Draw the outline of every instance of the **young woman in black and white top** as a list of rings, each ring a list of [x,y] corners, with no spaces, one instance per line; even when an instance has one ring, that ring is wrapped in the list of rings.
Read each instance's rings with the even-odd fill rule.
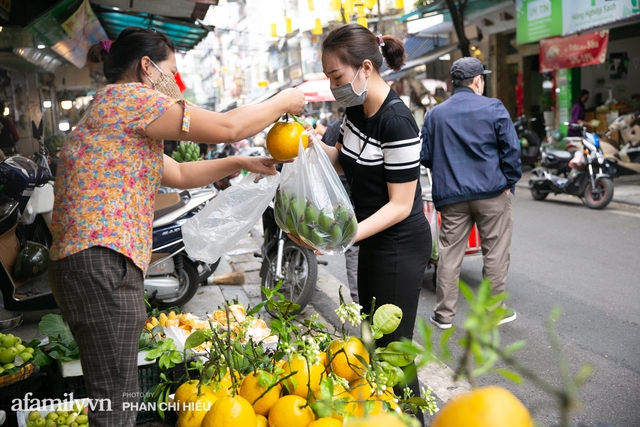
[[[399,306],[403,311],[403,318],[399,328],[392,334],[386,335],[376,342],[380,347],[404,337],[412,338],[423,276],[431,251],[431,235],[428,223],[423,212],[420,181],[420,148],[419,129],[409,109],[400,99],[398,95],[381,77],[380,72],[384,59],[392,70],[399,70],[406,58],[402,41],[391,35],[377,36],[358,24],[346,24],[331,31],[322,44],[322,57],[323,71],[330,80],[330,87],[337,102],[346,107],[345,117],[336,147],[323,146],[337,171],[344,173],[350,185],[350,191],[358,222],[357,242],[360,246],[358,270],[358,285],[359,299],[365,313],[370,313],[372,297],[376,298],[376,307],[389,303]],[[411,387],[418,395],[417,380]]]

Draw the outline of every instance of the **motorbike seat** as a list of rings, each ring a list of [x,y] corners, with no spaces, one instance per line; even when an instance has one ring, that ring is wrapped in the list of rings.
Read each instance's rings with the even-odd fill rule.
[[[554,149],[551,148],[546,150],[548,155],[552,156],[559,160],[565,160],[569,161],[573,158],[573,154],[567,151]]]
[[[155,201],[154,220],[159,218],[183,207],[186,203],[184,199],[180,195],[180,193],[172,192],[174,193],[161,193],[156,195]]]

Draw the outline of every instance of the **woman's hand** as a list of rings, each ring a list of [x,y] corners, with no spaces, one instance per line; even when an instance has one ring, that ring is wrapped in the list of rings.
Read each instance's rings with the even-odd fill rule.
[[[259,156],[261,157],[251,156],[238,156],[242,158],[242,169],[251,172],[259,174],[268,175],[275,175],[277,172],[275,165],[281,163],[289,163],[293,160],[285,161],[280,161],[269,157]]]
[[[289,106],[286,110],[286,113],[297,115],[301,113],[305,106],[306,105],[305,100],[304,93],[300,90],[296,88],[290,88],[282,91],[275,96],[276,97],[281,98],[287,102]]]

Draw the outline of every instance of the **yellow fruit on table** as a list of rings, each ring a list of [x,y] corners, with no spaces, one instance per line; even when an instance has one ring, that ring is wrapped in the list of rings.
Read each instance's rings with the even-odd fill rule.
[[[396,415],[388,414],[381,414],[363,418],[353,418],[349,420],[344,423],[344,427],[406,427],[405,423]]]
[[[375,415],[387,412],[384,402],[388,402],[389,406],[393,410],[399,411],[399,407],[395,401],[395,396],[392,388],[388,388],[381,394],[377,394],[366,379],[360,378],[350,384],[350,389],[349,393],[357,402],[353,411],[352,415],[356,417],[363,417],[365,414],[365,402],[370,401],[372,402],[367,415]]]
[[[182,408],[182,403],[186,402],[192,396],[197,394],[197,390],[198,380],[189,380],[179,386],[176,391],[174,395],[174,401],[179,412]]]
[[[268,427],[268,422],[266,417],[262,415],[256,414],[256,427]]]
[[[308,427],[342,427],[342,421],[337,420],[333,418],[328,418],[324,417],[317,420],[308,425]]]
[[[277,401],[280,397],[281,391],[281,385],[279,384],[270,389],[264,396],[260,397],[269,387],[270,384],[260,385],[259,380],[261,375],[266,375],[259,371],[251,373],[244,378],[239,391],[239,394],[252,404],[256,414],[266,416],[271,408]]]
[[[304,357],[298,354],[294,354],[287,360],[283,366],[285,376],[295,372],[293,376],[284,381],[285,388],[290,394],[294,394],[302,397],[306,399],[308,394],[310,383],[312,392],[320,389],[320,382],[325,371],[326,367],[325,363],[326,355],[321,352],[318,362],[308,366],[307,361]]]
[[[163,312],[158,316],[158,321],[161,326],[164,327],[166,326],[166,322],[168,319],[167,315]]]
[[[294,121],[279,121],[272,126],[267,135],[266,140],[266,146],[269,153],[273,158],[281,161],[293,159],[298,155],[299,144],[301,139],[305,149],[308,145],[308,137],[306,134],[302,135],[305,129],[302,125]]]
[[[228,427],[253,426],[257,425],[256,415],[250,403],[244,398],[240,396],[228,396],[217,400],[211,409],[207,413],[202,420],[201,427]]]
[[[307,403],[306,399],[296,395],[289,395],[280,398],[270,410],[268,419],[270,427],[306,427],[315,420],[315,416],[311,408]]]
[[[363,376],[367,368],[355,355],[362,357],[368,365],[370,360],[368,352],[360,340],[354,337],[350,337],[345,340],[339,339],[332,341],[327,349],[327,353],[330,363],[332,371],[337,375],[351,381]]]
[[[477,389],[469,393],[458,395],[445,404],[437,414],[430,427],[533,427],[534,423],[528,410],[511,392],[501,387],[491,386]]]
[[[195,394],[188,398],[182,405],[182,409],[179,413],[177,427],[200,427],[206,414],[210,411],[218,399],[218,398],[204,387],[201,389],[204,390],[201,394]]]

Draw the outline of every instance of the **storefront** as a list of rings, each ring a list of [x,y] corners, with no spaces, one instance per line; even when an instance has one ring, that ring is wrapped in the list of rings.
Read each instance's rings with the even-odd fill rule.
[[[640,108],[640,10],[633,0],[593,0],[589,2],[574,0],[523,0],[516,5],[517,27],[514,49],[528,52],[538,65],[540,87],[533,78],[522,81],[525,94],[539,94],[539,110],[554,112],[554,122],[547,124],[553,129],[559,129],[566,134],[565,122],[569,122],[571,107],[577,100],[580,89],[586,89],[591,93],[585,106],[587,110],[587,119],[596,118],[601,122],[596,131],[605,132],[608,124],[618,115]],[[529,95],[529,106],[535,96]]]

